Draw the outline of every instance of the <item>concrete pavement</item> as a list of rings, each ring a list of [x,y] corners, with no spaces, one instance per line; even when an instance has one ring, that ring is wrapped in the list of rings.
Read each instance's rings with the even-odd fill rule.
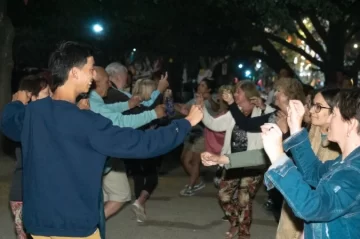
[[[225,238],[225,233],[229,226],[228,223],[221,220],[223,214],[217,203],[216,196],[216,190],[211,182],[207,183],[207,187],[197,195],[192,197],[187,198],[179,196],[179,192],[187,182],[187,178],[181,168],[175,168],[168,174],[160,178],[158,187],[153,196],[148,202],[147,207],[148,221],[144,224],[140,225],[136,223],[135,218],[129,205],[125,207],[122,211],[107,222],[107,239],[131,238],[138,239],[220,239]],[[13,166],[13,160],[3,157],[0,161],[0,239],[15,239],[11,215],[8,206],[8,194]],[[266,198],[266,194],[264,190],[260,189],[256,197],[254,204],[254,218],[251,231],[253,239],[271,239],[275,238],[276,224],[272,216],[265,213],[261,206]]]

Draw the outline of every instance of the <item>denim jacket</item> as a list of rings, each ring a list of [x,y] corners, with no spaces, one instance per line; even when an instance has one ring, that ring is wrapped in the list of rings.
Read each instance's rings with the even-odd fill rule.
[[[291,152],[294,162],[285,155],[285,154],[273,164],[265,174],[265,184],[269,190],[275,186],[282,194],[297,217],[302,218],[305,222],[304,229],[305,239],[321,239],[325,238],[338,239],[351,239],[360,238],[360,147],[351,152],[343,161],[340,155],[337,159],[328,161],[322,163],[316,156],[312,150],[307,131],[303,130],[284,141],[284,149]]]

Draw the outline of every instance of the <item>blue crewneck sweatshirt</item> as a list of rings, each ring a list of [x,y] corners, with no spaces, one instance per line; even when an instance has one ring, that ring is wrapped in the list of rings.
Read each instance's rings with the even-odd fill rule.
[[[122,158],[151,158],[165,153],[171,150],[181,143],[192,127],[187,120],[178,120],[165,127],[155,130],[142,131],[114,126],[111,121],[100,115],[87,110],[79,110],[76,105],[67,102],[46,98],[31,103],[25,107],[20,101],[9,103],[2,112],[1,129],[4,134],[15,141],[21,141],[23,158],[23,223],[28,233],[43,236],[86,237],[94,233],[99,222],[99,196],[101,185],[102,170],[107,156]]]

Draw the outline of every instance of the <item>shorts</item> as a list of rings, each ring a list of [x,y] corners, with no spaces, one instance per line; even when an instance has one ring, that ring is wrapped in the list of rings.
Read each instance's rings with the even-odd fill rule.
[[[108,174],[103,177],[103,186],[104,202],[108,201],[123,202],[127,202],[131,200],[131,195],[129,182],[127,176],[125,172],[120,172],[111,170]]]
[[[184,143],[184,150],[190,151],[196,153],[201,153],[205,151],[205,141],[204,136],[199,136],[195,138],[190,139],[192,140],[187,139]]]

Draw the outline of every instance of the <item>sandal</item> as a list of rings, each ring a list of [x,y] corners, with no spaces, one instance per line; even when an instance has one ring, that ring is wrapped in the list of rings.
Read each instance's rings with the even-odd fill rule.
[[[231,227],[229,231],[225,233],[227,234],[226,235],[225,239],[232,239],[236,237],[239,233],[239,231],[238,227]]]

